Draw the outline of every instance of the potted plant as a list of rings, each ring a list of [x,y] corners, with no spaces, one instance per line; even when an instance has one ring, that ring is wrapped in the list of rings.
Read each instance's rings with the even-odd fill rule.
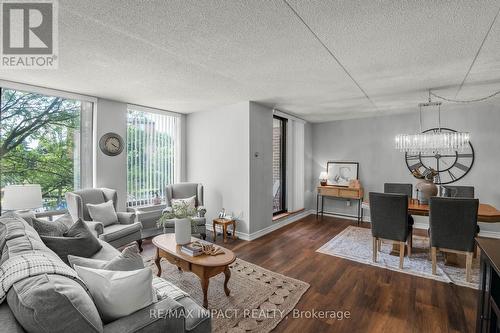
[[[159,227],[163,227],[169,222],[173,221],[175,228],[175,235],[176,243],[180,245],[187,244],[191,242],[191,226],[193,222],[192,217],[196,216],[197,212],[195,208],[191,207],[190,205],[185,202],[179,202],[173,204],[164,211],[160,219],[158,220],[157,225]]]

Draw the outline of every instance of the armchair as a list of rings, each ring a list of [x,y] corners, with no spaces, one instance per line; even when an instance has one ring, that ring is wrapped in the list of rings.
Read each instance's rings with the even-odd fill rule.
[[[138,243],[139,248],[142,252],[142,226],[140,222],[135,222],[136,217],[134,213],[126,212],[117,212],[118,222],[105,225],[99,221],[93,221],[90,216],[87,204],[100,204],[112,200],[116,212],[118,197],[116,190],[105,188],[97,188],[95,189],[85,189],[66,193],[66,198],[68,206],[68,210],[73,222],[80,219],[86,222],[90,229],[94,231],[97,237],[107,242],[115,247],[120,247],[134,241]]]
[[[198,212],[197,216],[193,218],[192,229],[192,234],[201,236],[204,240],[206,237],[206,221],[205,214],[206,210],[203,204],[203,185],[196,183],[179,183],[166,186],[165,195],[166,203],[166,207],[163,212],[172,210],[172,199],[183,199],[195,196],[195,206]],[[164,227],[164,233],[175,233],[175,225],[173,220],[167,221]]]

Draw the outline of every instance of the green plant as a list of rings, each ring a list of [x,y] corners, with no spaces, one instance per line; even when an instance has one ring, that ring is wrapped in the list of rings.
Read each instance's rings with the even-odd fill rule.
[[[192,218],[197,214],[196,209],[192,207],[186,202],[183,201],[173,204],[170,210],[165,211],[157,223],[157,227],[163,227],[169,220],[176,219],[189,219],[192,225],[194,222]]]

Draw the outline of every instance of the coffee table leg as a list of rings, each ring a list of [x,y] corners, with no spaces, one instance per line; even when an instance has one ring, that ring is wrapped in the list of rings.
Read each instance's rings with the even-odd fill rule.
[[[230,291],[228,287],[227,286],[229,280],[231,276],[231,272],[228,265],[227,267],[226,265],[224,272],[225,278],[224,285],[224,289],[226,296],[228,296],[230,295]]]
[[[156,256],[155,261],[155,263],[157,267],[158,272],[157,275],[159,278],[161,275],[161,267],[160,262],[161,258],[159,253],[159,249],[157,248]]]
[[[209,284],[209,278],[207,277],[202,277],[204,278],[200,279],[203,293],[203,306],[204,308],[208,308],[208,300],[207,296]]]

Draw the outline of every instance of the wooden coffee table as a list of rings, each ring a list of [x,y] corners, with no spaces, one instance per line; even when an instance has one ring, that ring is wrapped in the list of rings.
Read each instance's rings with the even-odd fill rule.
[[[230,291],[227,286],[229,280],[231,275],[229,265],[235,261],[236,257],[232,251],[221,247],[225,253],[214,256],[204,255],[192,257],[181,252],[181,246],[176,244],[175,239],[175,234],[163,234],[153,238],[152,242],[157,247],[155,262],[158,269],[158,276],[161,275],[160,259],[164,258],[171,263],[177,266],[180,271],[192,272],[200,278],[204,298],[203,305],[207,309],[208,303],[207,295],[210,278],[223,272],[225,274],[224,289],[226,295],[230,296]],[[192,237],[191,240],[196,241],[200,239]]]

